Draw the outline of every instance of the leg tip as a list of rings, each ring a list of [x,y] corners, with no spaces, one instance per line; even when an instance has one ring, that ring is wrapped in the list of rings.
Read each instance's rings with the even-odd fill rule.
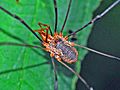
[[[90,87],[90,90],[94,90],[93,87]]]

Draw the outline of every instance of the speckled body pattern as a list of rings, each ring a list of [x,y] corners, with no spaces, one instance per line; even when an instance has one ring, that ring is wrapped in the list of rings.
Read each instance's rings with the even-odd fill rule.
[[[72,62],[70,63],[75,62],[77,61],[77,56],[76,49],[68,44],[65,44],[64,41],[60,40],[59,40],[56,45],[56,49],[60,49],[62,51],[62,55],[60,56],[62,60],[64,60],[66,62]]]
[[[62,36],[62,34],[58,34],[56,32],[53,36],[49,35],[48,36],[48,42],[47,43],[45,42],[42,44],[45,46],[45,50],[49,52],[50,52],[50,56],[53,57],[54,57],[58,60],[63,60],[65,62],[69,63],[73,63],[77,61],[78,57],[78,53],[76,49],[75,47],[74,49],[74,43],[67,41],[68,39],[67,38]],[[41,37],[44,39],[46,38]]]

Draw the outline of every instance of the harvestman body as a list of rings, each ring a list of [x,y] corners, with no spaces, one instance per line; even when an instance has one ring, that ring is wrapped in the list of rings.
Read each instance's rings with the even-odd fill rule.
[[[78,53],[76,49],[77,48],[72,47],[74,46],[74,43],[68,41],[68,37],[63,37],[62,33],[58,34],[59,33],[54,33],[54,35],[52,36],[49,34],[48,33],[46,38],[46,32],[48,32],[49,28],[50,28],[49,26],[45,24],[39,23],[40,27],[42,28],[38,30],[34,30],[34,32],[38,32],[42,38],[43,41],[46,41],[42,43],[43,45],[44,47],[45,45],[45,50],[49,52],[50,52],[50,56],[53,57],[54,57],[59,61],[63,60],[64,61],[68,63],[73,63],[77,61],[78,57]],[[44,30],[41,26],[42,25],[47,26],[47,27],[46,29],[45,27],[46,31],[45,33]]]
[[[55,82],[54,89],[57,90],[58,90],[57,76],[55,68],[55,63],[54,65],[53,57],[55,57],[58,62],[59,62],[67,68],[76,75],[77,75],[80,80],[84,83],[89,90],[93,90],[93,88],[89,86],[85,80],[76,72],[71,68],[64,63],[64,62],[69,63],[73,63],[77,61],[78,57],[78,53],[76,49],[75,50],[74,46],[79,46],[77,47],[83,48],[90,51],[101,55],[106,56],[110,58],[114,58],[115,59],[120,60],[120,58],[110,55],[100,52],[84,46],[76,44],[72,42],[68,41],[68,38],[73,35],[77,33],[81,30],[88,26],[88,25],[92,24],[96,21],[100,19],[102,17],[110,10],[120,2],[120,0],[118,0],[112,4],[109,8],[105,10],[102,14],[98,15],[93,19],[81,28],[70,34],[64,37],[63,37],[62,33],[66,23],[68,16],[72,0],[70,0],[67,11],[65,19],[61,30],[59,34],[57,31],[57,24],[58,18],[57,13],[58,15],[57,8],[57,4],[56,0],[54,0],[55,14],[55,25],[54,34],[52,34],[52,32],[49,26],[45,24],[39,23],[40,29],[36,30],[32,30],[26,23],[24,20],[23,20],[18,16],[11,13],[7,10],[5,9],[1,6],[0,5],[0,10],[1,10],[18,20],[24,25],[38,38],[45,48],[42,48],[45,50],[50,53],[50,55],[52,58],[52,63],[54,68],[55,78]],[[34,46],[30,45],[26,45],[10,43],[3,43],[0,45],[5,45],[12,44],[20,46],[25,46],[34,47]],[[38,32],[40,34],[41,38],[38,35],[34,32]],[[46,26],[46,28],[42,28],[42,26]],[[48,31],[50,31],[50,34],[48,34]],[[39,47],[40,46],[36,46],[35,47]],[[17,0],[18,3],[19,0]]]

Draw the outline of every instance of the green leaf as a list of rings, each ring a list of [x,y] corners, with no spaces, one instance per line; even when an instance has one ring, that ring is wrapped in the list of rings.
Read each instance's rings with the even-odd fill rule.
[[[25,69],[14,72],[1,74],[3,70],[4,71],[11,69],[15,69],[20,67],[23,68],[27,66],[42,63],[46,61],[52,62],[51,61],[49,54],[41,49],[32,49],[27,47],[9,46],[2,46],[1,44],[0,49],[0,90],[49,90],[53,90],[54,86],[54,76],[52,64],[44,64],[37,67],[32,67],[28,69]],[[41,22],[50,25],[53,32],[54,26],[54,8],[53,1],[51,0],[20,0],[20,2],[16,4],[15,0],[1,0],[0,2],[0,6],[1,6],[13,13],[19,16],[24,20],[25,20],[30,27],[34,30],[39,29],[39,27],[36,23]],[[5,42],[26,43],[33,44],[33,42],[39,42],[35,36],[22,24],[18,21],[8,15],[4,12],[0,10],[0,44],[1,42]],[[72,3],[70,13],[63,34],[65,35],[63,36],[68,35],[68,30],[73,30],[73,31],[78,29],[85,24],[92,18],[92,14],[95,9],[96,9],[100,2],[100,0],[73,0]],[[59,90],[70,90],[74,89],[76,85],[77,77],[68,70],[63,66],[56,62],[56,67],[57,69]],[[57,0],[58,8],[59,21],[58,22],[58,31],[60,31],[62,25],[64,20],[67,7],[69,0]],[[77,34],[78,41],[76,43],[80,44],[85,45],[87,44],[87,40],[90,33],[91,26],[89,26],[82,31]],[[73,64],[74,69],[78,72],[80,71],[80,60],[82,60],[87,52],[81,49],[77,48],[79,53],[78,63]],[[19,40],[14,39],[16,38],[12,38],[16,36],[21,39]]]

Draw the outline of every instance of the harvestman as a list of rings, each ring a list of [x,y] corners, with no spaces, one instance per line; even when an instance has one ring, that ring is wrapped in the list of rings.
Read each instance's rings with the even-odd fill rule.
[[[18,16],[14,14],[13,14],[1,6],[0,5],[0,10],[1,10],[8,14],[12,17],[16,19],[22,23],[25,27],[37,37],[44,47],[42,49],[50,53],[51,58],[54,70],[55,78],[54,90],[58,90],[57,74],[56,71],[55,67],[54,58],[63,65],[76,75],[85,85],[89,90],[93,90],[93,88],[89,86],[87,82],[76,72],[71,68],[65,64],[65,62],[70,64],[76,62],[78,58],[78,53],[74,46],[78,46],[79,47],[95,53],[111,58],[113,58],[117,60],[120,60],[120,58],[107,54],[97,51],[87,47],[73,43],[73,42],[68,41],[68,38],[73,35],[77,33],[89,25],[93,23],[101,18],[115,6],[120,2],[120,0],[115,1],[112,5],[107,8],[104,12],[99,15],[98,15],[89,22],[86,24],[81,28],[68,35],[64,37],[62,34],[63,31],[66,24],[66,23],[70,9],[72,1],[72,0],[69,1],[69,4],[67,10],[65,19],[61,29],[60,33],[57,32],[58,13],[57,8],[57,4],[56,0],[52,0],[54,1],[55,17],[55,23],[54,34],[51,29],[49,25],[43,24],[39,22],[38,24],[40,27],[40,29],[36,30],[32,30],[28,24],[22,19]],[[11,45],[24,46],[37,48],[41,48],[42,47],[30,45],[25,44],[9,43],[0,43],[0,45]],[[38,32],[41,37],[41,39],[36,33],[34,32]],[[4,73],[12,72],[9,69],[8,71]],[[43,26],[45,27],[47,28],[43,28]],[[48,33],[50,30],[50,34]],[[17,0],[18,3],[19,0]],[[12,70],[12,71],[16,71],[14,70]],[[25,67],[28,68],[30,67]]]

